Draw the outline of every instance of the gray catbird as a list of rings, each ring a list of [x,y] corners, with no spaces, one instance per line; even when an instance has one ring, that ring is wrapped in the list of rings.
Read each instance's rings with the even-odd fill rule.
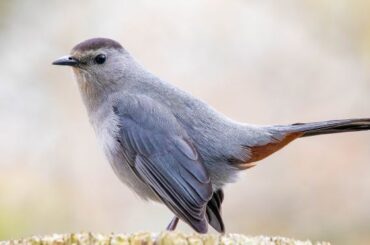
[[[209,223],[218,233],[225,230],[221,214],[221,206],[223,199],[223,188],[225,184],[233,181],[239,171],[255,166],[256,162],[270,155],[297,138],[316,135],[365,130],[370,130],[370,118],[338,120],[310,123],[298,123],[289,125],[259,126],[235,122],[216,111],[204,102],[160,79],[141,66],[118,42],[104,38],[93,38],[80,43],[73,48],[70,55],[58,59],[52,64],[71,66],[75,74],[83,100],[86,106],[90,121],[117,176],[141,197],[146,200],[153,200],[163,203],[176,215],[167,228],[171,230],[175,229],[179,218],[201,233],[207,233]]]

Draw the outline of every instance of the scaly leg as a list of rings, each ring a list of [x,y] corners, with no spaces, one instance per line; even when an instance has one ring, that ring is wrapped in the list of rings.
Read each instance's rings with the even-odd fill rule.
[[[179,219],[176,215],[171,221],[169,225],[168,225],[166,229],[169,231],[174,231],[176,229]]]

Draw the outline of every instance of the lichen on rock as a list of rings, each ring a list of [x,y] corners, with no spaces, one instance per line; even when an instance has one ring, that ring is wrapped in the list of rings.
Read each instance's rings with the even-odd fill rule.
[[[288,238],[280,237],[269,237],[263,236],[251,237],[239,234],[224,234],[226,235],[208,234],[204,235],[198,234],[186,234],[179,232],[163,232],[158,234],[147,232],[139,232],[141,233],[125,234],[114,234],[86,233],[57,234],[42,236],[34,236],[27,238],[16,240],[0,241],[0,245],[66,245],[235,245],[315,245],[328,245],[331,243],[325,242],[317,242],[313,243],[309,241],[300,241]]]

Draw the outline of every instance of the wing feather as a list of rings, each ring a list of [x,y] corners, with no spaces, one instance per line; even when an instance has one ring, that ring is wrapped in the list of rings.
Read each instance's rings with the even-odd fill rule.
[[[119,129],[118,139],[121,143],[124,149],[134,155],[134,161],[130,163],[134,171],[159,197],[177,216],[186,222],[199,232],[207,232],[207,225],[206,212],[207,204],[212,196],[212,188],[209,176],[205,168],[196,148],[191,139],[186,132],[177,121],[175,117],[169,110],[158,104],[153,100],[144,96],[127,96],[124,100],[118,101],[114,107],[114,112],[118,117],[119,125]]]

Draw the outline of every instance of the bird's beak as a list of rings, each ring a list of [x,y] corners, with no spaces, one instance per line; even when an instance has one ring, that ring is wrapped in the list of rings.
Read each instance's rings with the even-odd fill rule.
[[[75,58],[73,56],[67,55],[62,57],[61,57],[53,62],[52,64],[55,65],[59,65],[74,66],[78,65],[79,61]]]

